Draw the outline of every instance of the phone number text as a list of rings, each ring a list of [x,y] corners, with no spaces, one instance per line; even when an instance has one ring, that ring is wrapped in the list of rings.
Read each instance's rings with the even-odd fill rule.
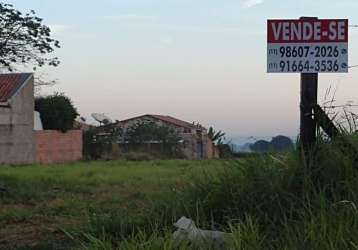
[[[337,60],[317,60],[313,62],[306,60],[294,61],[286,60],[288,61],[283,60],[279,62],[279,68],[281,72],[308,72],[312,71],[321,72],[338,72],[341,68],[345,68],[346,66],[345,64],[340,66]]]
[[[347,50],[345,48],[341,48],[337,46],[280,46],[279,48],[275,48],[269,49],[269,55],[272,55],[279,56],[282,58],[305,58],[309,57],[320,58],[337,58],[341,55],[343,55],[347,54]]]

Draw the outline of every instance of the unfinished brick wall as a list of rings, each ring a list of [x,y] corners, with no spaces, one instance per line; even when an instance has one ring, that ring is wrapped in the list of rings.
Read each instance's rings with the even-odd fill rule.
[[[219,151],[218,147],[214,145],[214,144],[210,138],[208,138],[207,149],[207,155],[208,159],[216,159],[220,158]]]
[[[63,133],[59,131],[51,130],[44,130],[42,131],[35,131],[36,145],[36,161],[41,164],[65,163],[82,159],[82,130],[73,130]]]

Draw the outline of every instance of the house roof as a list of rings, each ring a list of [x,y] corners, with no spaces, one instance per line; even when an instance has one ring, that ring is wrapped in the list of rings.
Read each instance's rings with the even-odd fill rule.
[[[27,80],[33,75],[29,73],[12,73],[10,74],[0,74],[0,102],[5,102],[7,101],[17,93],[19,89],[20,89],[28,82]]]
[[[136,119],[144,117],[150,117],[155,119],[160,120],[163,122],[174,125],[180,127],[192,129],[196,129],[200,128],[203,129],[203,127],[202,126],[198,126],[194,124],[169,116],[165,115],[147,114],[145,115],[135,117],[120,121],[121,123]]]
[[[148,116],[150,116],[167,123],[175,125],[180,127],[191,128],[195,128],[197,127],[193,124],[176,118],[170,116],[158,115],[156,115],[152,114]]]

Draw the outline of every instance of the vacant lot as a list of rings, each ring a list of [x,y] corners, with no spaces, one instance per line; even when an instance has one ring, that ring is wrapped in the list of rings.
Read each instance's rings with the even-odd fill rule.
[[[322,141],[317,149],[315,157],[311,159],[312,165],[305,166],[299,151],[254,156],[238,161],[162,161],[132,162],[124,161],[80,163],[58,166],[0,167],[0,249],[33,249],[119,250],[208,249],[209,242],[198,241],[194,242],[183,241],[178,248],[173,247],[176,243],[173,239],[173,223],[183,215],[193,219],[200,228],[219,230],[231,233],[225,240],[226,249],[244,250],[275,249],[322,249],[326,250],[347,249],[358,249],[358,164],[355,151],[341,145],[346,141]],[[353,135],[350,139],[357,140]]]
[[[155,203],[158,197],[175,189],[179,190],[188,186],[193,176],[199,177],[220,170],[225,163],[220,161],[161,161],[141,162],[113,161],[111,162],[82,162],[66,165],[42,166],[10,167],[1,166],[0,174],[0,248],[8,249],[10,247],[26,246],[26,250],[29,246],[37,246],[36,248],[46,249],[51,244],[66,249],[71,242],[65,232],[87,231],[88,224],[93,215],[115,214],[121,213],[136,216],[140,214]]]

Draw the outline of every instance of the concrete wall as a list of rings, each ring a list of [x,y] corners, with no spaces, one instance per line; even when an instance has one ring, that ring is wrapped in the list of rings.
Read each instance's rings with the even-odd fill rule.
[[[82,139],[82,130],[73,130],[63,133],[59,131],[51,130],[44,130],[42,131],[35,131],[36,141],[36,161],[41,164],[65,163],[68,162],[80,160],[82,159],[82,150],[83,146]]]
[[[183,146],[183,152],[186,158],[189,159],[194,160],[209,159],[218,158],[218,152],[216,147],[206,133],[204,134],[195,135],[193,134],[182,134],[182,137],[184,141]]]
[[[35,162],[35,147],[33,127],[34,125],[33,115],[34,107],[34,89],[33,78],[31,78],[27,84],[22,88],[19,91],[12,99],[10,99],[7,107],[4,106],[0,107],[0,164],[30,164]]]

